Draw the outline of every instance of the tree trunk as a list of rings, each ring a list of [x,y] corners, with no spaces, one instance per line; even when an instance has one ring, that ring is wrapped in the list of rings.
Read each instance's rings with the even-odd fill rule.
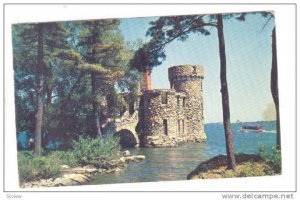
[[[272,33],[272,60],[271,79],[271,91],[276,110],[276,122],[277,136],[276,141],[277,139],[277,147],[280,151],[281,149],[281,141],[280,122],[279,104],[278,85],[278,78],[277,59],[276,38],[276,30],[274,26]]]
[[[42,93],[43,89],[44,73],[44,61],[43,40],[43,32],[44,32],[43,28],[44,24],[38,24],[37,26],[38,40],[38,53],[37,51],[38,62],[36,72],[36,85],[37,105],[36,120],[35,129],[34,136],[35,134],[34,147],[34,154],[37,156],[41,156],[41,152],[42,148],[41,143],[42,137],[41,128],[42,130],[43,110]]]
[[[233,141],[233,137],[231,129],[230,116],[229,98],[226,74],[226,60],[225,45],[223,29],[223,23],[222,14],[217,14],[217,25],[218,35],[219,45],[220,61],[220,65],[221,71],[220,69],[221,88],[222,98],[223,116],[224,132],[225,130],[226,147],[227,155],[228,169],[232,169],[235,170],[236,168],[236,163],[234,154]]]
[[[95,72],[91,72],[91,82],[92,90],[93,106],[94,117],[95,123],[96,137],[100,137],[101,138],[102,136],[100,124],[99,118],[100,106],[98,100],[97,102],[98,91],[97,93],[96,77],[94,73]]]
[[[49,108],[50,105],[52,100],[52,88],[50,88],[49,84],[46,80],[45,82],[46,96],[47,96],[46,99],[46,108]]]

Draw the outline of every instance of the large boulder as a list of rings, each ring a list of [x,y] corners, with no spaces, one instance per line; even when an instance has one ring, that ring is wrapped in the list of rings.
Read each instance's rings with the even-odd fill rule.
[[[72,183],[74,182],[72,180],[67,178],[59,177],[60,178],[56,178],[53,183],[53,186],[67,186],[76,185],[76,183]]]

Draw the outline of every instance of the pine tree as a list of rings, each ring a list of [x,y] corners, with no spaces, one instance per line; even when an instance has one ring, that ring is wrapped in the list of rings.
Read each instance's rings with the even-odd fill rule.
[[[46,103],[50,104],[52,96],[52,91],[50,81],[52,77],[52,71],[57,61],[57,51],[68,48],[67,37],[67,33],[61,24],[57,23],[35,23],[37,24],[15,25],[12,29],[17,33],[20,47],[15,43],[14,50],[14,68],[17,75],[19,70],[25,72],[29,72],[29,76],[31,80],[34,80],[35,94],[35,100],[33,100],[35,110],[34,141],[34,149],[35,155],[40,156],[42,148],[42,131],[44,108],[44,94],[46,93],[47,98]]]
[[[43,23],[43,39],[40,45],[42,51],[43,57],[39,62],[45,64],[42,71],[39,70],[39,77],[43,82],[40,94],[40,103],[42,112],[41,137],[41,144],[36,146],[45,146],[51,141],[56,141],[63,142],[63,145],[58,147],[65,149],[70,147],[72,140],[77,139],[79,135],[95,133],[95,123],[91,123],[95,120],[94,106],[97,110],[99,125],[109,117],[120,116],[120,108],[124,102],[117,91],[135,91],[137,86],[136,71],[128,69],[128,60],[133,56],[133,51],[130,45],[125,45],[118,28],[119,20],[99,20],[97,28],[93,29],[94,21],[82,21],[51,23]],[[13,39],[15,82],[16,116],[17,132],[25,131],[31,133],[35,132],[37,123],[37,93],[36,89],[38,61],[38,39],[37,24],[19,24],[13,26]],[[98,36],[95,43],[89,40],[93,34]],[[94,62],[90,61],[94,50]],[[94,90],[94,96],[92,97],[92,84]],[[91,76],[95,77],[91,85]]]
[[[101,103],[105,102],[106,98],[114,89],[117,80],[125,74],[125,67],[127,64],[124,55],[126,55],[126,49],[118,27],[120,23],[120,21],[116,19],[108,19],[102,20],[87,21],[82,23],[83,28],[81,31],[80,37],[78,45],[80,47],[84,62],[80,69],[90,72],[91,88],[91,92],[93,104],[94,122],[96,137],[102,137],[100,114],[101,112]]]

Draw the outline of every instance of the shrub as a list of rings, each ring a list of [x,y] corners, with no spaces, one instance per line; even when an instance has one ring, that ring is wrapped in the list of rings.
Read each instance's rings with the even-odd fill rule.
[[[267,150],[263,144],[261,144],[260,147],[260,153],[259,153],[263,160],[263,161],[270,167],[266,168],[266,172],[268,175],[277,174],[281,173],[281,151],[276,148],[276,146],[274,146],[270,149],[272,150]]]
[[[265,165],[260,163],[252,163],[248,162],[250,163],[246,163],[240,167],[238,175],[238,177],[247,177],[260,176],[264,176],[266,175],[265,171],[264,173]]]
[[[73,154],[78,161],[82,164],[87,164],[85,163],[91,160],[96,160],[100,158],[110,159],[116,157],[118,152],[119,151],[121,147],[119,143],[119,139],[115,137],[109,136],[101,138],[97,138],[95,139],[88,137],[83,137],[81,136],[78,141],[73,141]]]
[[[60,170],[61,160],[57,158],[53,157],[49,157],[43,156],[39,157],[35,157],[32,152],[18,152],[18,158],[19,178],[21,183],[41,179],[45,179],[53,177],[59,174]]]
[[[53,152],[48,152],[50,153],[46,155],[49,157],[51,157],[55,159],[55,158],[61,160],[62,164],[67,165],[73,167],[77,166],[79,161],[78,160],[75,156],[73,152],[74,151],[51,151]]]
[[[120,147],[118,138],[108,137],[93,139],[89,137],[80,137],[78,141],[73,141],[73,150],[67,151],[55,151],[43,152],[41,157],[35,157],[32,151],[22,151],[18,152],[18,158],[19,178],[21,183],[26,182],[42,179],[52,178],[56,176],[60,173],[61,165],[65,164],[72,167],[77,166],[80,164],[85,164],[89,161],[98,159],[100,158],[111,159],[116,157]]]

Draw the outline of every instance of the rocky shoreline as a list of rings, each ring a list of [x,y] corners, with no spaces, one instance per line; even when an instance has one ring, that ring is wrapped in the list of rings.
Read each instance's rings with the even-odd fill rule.
[[[164,136],[147,136],[147,138],[148,144],[145,146],[150,147],[158,148],[163,147],[177,147],[185,143],[190,142],[199,142],[197,143],[205,142],[207,138],[206,138],[205,134],[204,136],[198,136],[192,135],[184,137],[176,136],[177,137],[162,135]]]
[[[19,186],[22,188],[27,188],[48,187],[67,186],[80,185],[93,181],[92,177],[98,174],[108,174],[121,172],[123,168],[127,167],[128,163],[139,162],[145,160],[145,155],[131,155],[128,150],[120,153],[120,157],[117,159],[107,161],[102,159],[92,161],[88,162],[85,166],[70,167],[66,165],[61,165],[61,174],[57,177],[46,179],[42,179],[35,181],[23,183]]]

